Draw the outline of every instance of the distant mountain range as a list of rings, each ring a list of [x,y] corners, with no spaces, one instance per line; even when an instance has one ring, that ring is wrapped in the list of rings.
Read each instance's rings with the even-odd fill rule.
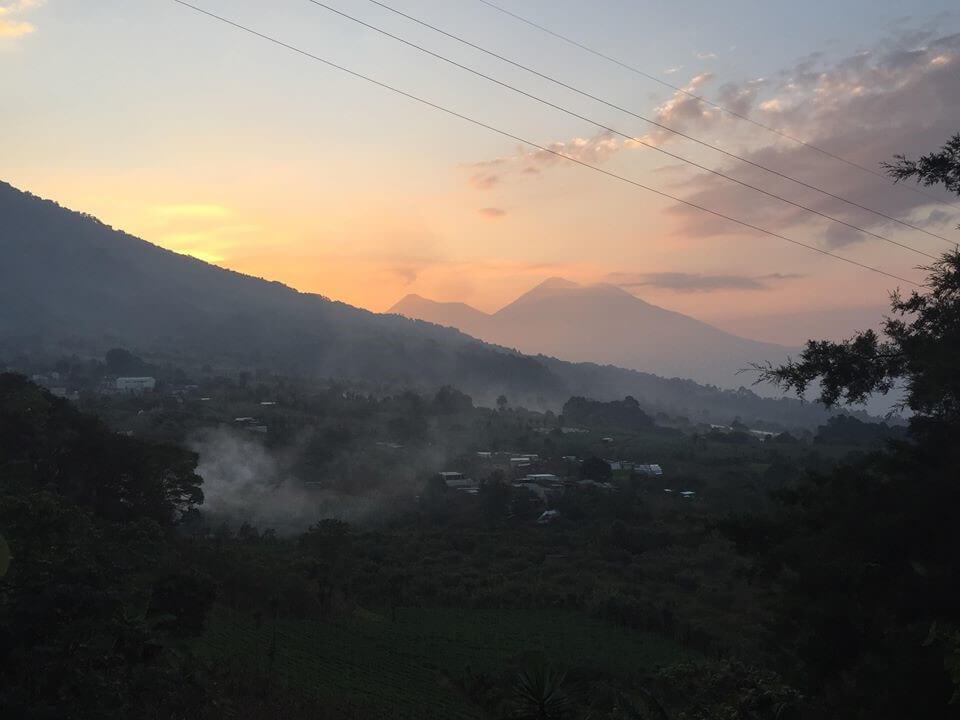
[[[438,303],[416,295],[408,295],[391,308],[390,312],[459,329],[472,336],[526,353],[541,353],[569,360],[610,364],[669,377],[682,377],[729,388],[751,383],[749,377],[738,376],[738,371],[758,362],[782,362],[792,350],[785,347],[737,337],[690,317],[648,303],[616,286],[604,284],[583,286],[561,278],[550,278],[492,315],[460,303]]]
[[[765,422],[787,427],[814,427],[830,416],[822,408],[790,399],[766,399],[744,389],[723,391],[693,382],[592,363],[573,363],[539,354],[532,356],[477,340],[457,330],[392,314],[377,314],[180,255],[114,229],[91,216],[69,210],[0,182],[0,367],[31,357],[101,357],[109,348],[124,347],[154,362],[167,362],[189,368],[207,362],[222,370],[263,368],[308,377],[353,379],[383,393],[402,388],[434,389],[444,384],[456,385],[487,405],[504,392],[513,403],[558,409],[573,394],[608,400],[633,395],[649,413],[660,411],[725,424],[738,415],[747,423]],[[725,368],[774,356],[781,349],[734,338],[695,321],[654,307],[609,287],[580,288],[552,280],[492,317],[463,306],[448,306],[435,319],[489,336],[481,323],[502,323],[506,343],[570,357],[590,356],[600,361],[652,367],[672,376],[692,373],[705,365],[701,358],[681,358],[675,348],[699,354]],[[410,315],[424,315],[411,297],[399,309]],[[561,338],[565,328],[572,336],[566,345]],[[726,371],[714,377],[733,383]],[[625,354],[632,343],[636,354]]]

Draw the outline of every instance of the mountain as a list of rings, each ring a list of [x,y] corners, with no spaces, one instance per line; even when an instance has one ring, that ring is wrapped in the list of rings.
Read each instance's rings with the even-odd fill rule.
[[[301,375],[369,380],[386,385],[432,387],[454,381],[476,393],[512,392],[517,396],[562,394],[562,381],[533,358],[488,346],[457,331],[417,321],[376,314],[316,295],[302,293],[281,284],[233,272],[159,247],[109,227],[92,216],[76,213],[0,182],[0,357],[25,352],[101,356],[111,347],[124,346],[145,356],[212,364],[225,369],[260,367]]]
[[[746,381],[736,373],[754,362],[782,362],[791,351],[785,347],[737,337],[688,316],[650,304],[613,285],[601,284],[584,286],[559,278],[551,278],[534,288],[494,314],[487,314],[461,303],[435,303],[418,296],[407,296],[394,306],[389,312],[457,328],[481,339],[527,353],[540,353],[569,360],[608,364],[671,377],[684,377],[729,388],[739,387]]]
[[[281,284],[237,273],[167,250],[117,230],[88,215],[75,212],[0,182],[0,364],[18,365],[18,358],[100,357],[111,348],[124,347],[154,362],[164,361],[187,368],[209,363],[222,370],[266,369],[303,376],[363,381],[383,392],[401,388],[434,389],[444,384],[456,385],[487,405],[503,392],[516,404],[557,409],[574,394],[609,401],[633,394],[646,410],[727,423],[734,417],[788,427],[816,427],[830,415],[820,407],[792,400],[762,398],[745,389],[723,391],[681,379],[666,380],[651,374],[589,363],[572,363],[543,355],[531,356],[477,340],[458,330],[391,314],[376,314],[313,294],[302,293]],[[615,308],[610,288],[580,288],[564,281],[549,281],[496,315],[516,333],[522,328],[538,341],[554,336],[565,325],[595,345],[612,344],[619,334],[602,324],[604,308]],[[483,322],[483,313],[455,304],[446,308],[445,321]],[[405,308],[433,308],[436,303],[407,297]],[[628,296],[616,302],[633,308],[647,305]],[[550,331],[529,326],[540,317]],[[599,332],[583,324],[594,316]],[[652,315],[674,314],[655,308]]]

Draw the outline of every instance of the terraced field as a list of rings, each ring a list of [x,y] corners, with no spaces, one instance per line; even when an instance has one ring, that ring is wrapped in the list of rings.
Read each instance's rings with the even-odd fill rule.
[[[681,653],[673,644],[656,636],[632,632],[570,612],[534,610],[436,610],[408,609],[400,612],[396,622],[368,613],[333,621],[280,620],[277,624],[274,681],[334,706],[361,709],[364,715],[397,718],[478,718],[483,716],[458,689],[458,681],[473,673],[499,673],[526,653],[542,653],[562,668],[581,668],[625,681],[641,672],[677,660]],[[222,665],[243,667],[264,672],[269,662],[274,623],[266,621],[258,628],[251,618],[221,609],[212,616],[202,648],[203,655]]]

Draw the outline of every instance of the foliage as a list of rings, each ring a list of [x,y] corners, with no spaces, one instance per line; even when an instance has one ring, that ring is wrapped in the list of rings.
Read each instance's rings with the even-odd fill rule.
[[[545,664],[539,664],[533,667],[521,670],[515,678],[513,691],[515,708],[514,716],[520,720],[560,720],[568,716],[572,702],[566,691],[566,673],[556,670]]]
[[[594,456],[584,460],[580,467],[580,475],[582,478],[601,482],[609,481],[612,477],[613,472],[609,463],[598,457]]]
[[[960,353],[960,251],[953,249],[928,268],[927,285],[905,299],[897,292],[890,298],[894,316],[885,320],[882,337],[870,330],[844,342],[810,341],[798,360],[765,371],[763,376],[801,394],[814,381],[820,381],[820,400],[827,405],[863,402],[871,393],[884,393],[902,385],[910,415],[908,439],[890,443],[887,448],[825,472],[814,473],[777,493],[780,503],[772,516],[730,520],[727,530],[742,550],[756,557],[755,573],[776,584],[781,612],[773,630],[784,654],[797,665],[819,711],[829,717],[899,718],[904,717],[947,718],[956,715],[949,701],[956,696],[955,644],[931,641],[930,627],[956,627],[960,619],[956,599],[960,594],[960,575],[953,551],[960,543],[960,530],[954,516],[960,497],[957,469],[960,465],[960,380],[955,366]],[[898,179],[915,176],[928,184],[941,182],[957,193],[959,135],[942,152],[912,164],[902,158],[889,170]]]
[[[597,426],[602,427],[616,426],[632,430],[652,426],[654,421],[640,407],[639,402],[631,396],[627,396],[623,401],[600,402],[582,397],[572,397],[563,406],[562,414],[567,424],[589,427]]]
[[[921,157],[918,161],[909,160],[903,155],[895,155],[895,163],[883,163],[883,167],[897,182],[911,178],[926,186],[942,184],[947,191],[960,195],[960,133],[956,133],[939,151]]]
[[[815,379],[821,382],[820,401],[829,406],[842,402],[861,403],[874,393],[886,394],[899,383],[905,384],[905,404],[915,415],[940,423],[956,423],[960,417],[960,377],[955,371],[955,361],[960,343],[960,249],[949,252],[928,268],[928,292],[913,291],[906,300],[895,292],[891,299],[893,316],[884,322],[884,339],[871,329],[860,333],[851,340],[840,343],[810,340],[799,359],[777,368],[764,369],[763,378],[802,394]]]
[[[177,648],[178,639],[199,633],[213,590],[202,575],[182,573],[172,523],[201,499],[192,454],[120,437],[18,376],[0,374],[0,523],[15,560],[0,583],[0,662],[4,668],[4,681],[0,687],[0,704],[13,718],[69,717],[126,718],[136,716],[181,716],[204,696],[189,658]]]

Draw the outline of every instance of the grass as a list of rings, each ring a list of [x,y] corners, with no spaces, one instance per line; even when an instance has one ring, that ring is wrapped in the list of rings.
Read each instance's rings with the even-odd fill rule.
[[[278,620],[274,674],[276,684],[294,689],[322,702],[363,709],[363,715],[397,718],[480,718],[483,714],[460,692],[460,682],[477,673],[500,674],[529,652],[543,655],[560,668],[583,670],[626,682],[639,673],[676,661],[682,652],[669,641],[658,636],[630,631],[573,612],[534,610],[443,610],[403,609],[395,622],[369,612],[329,621],[282,619]],[[219,608],[212,617],[200,652],[213,662],[246,669],[248,675],[266,676],[273,633],[273,621],[265,620],[259,628],[250,617]]]

